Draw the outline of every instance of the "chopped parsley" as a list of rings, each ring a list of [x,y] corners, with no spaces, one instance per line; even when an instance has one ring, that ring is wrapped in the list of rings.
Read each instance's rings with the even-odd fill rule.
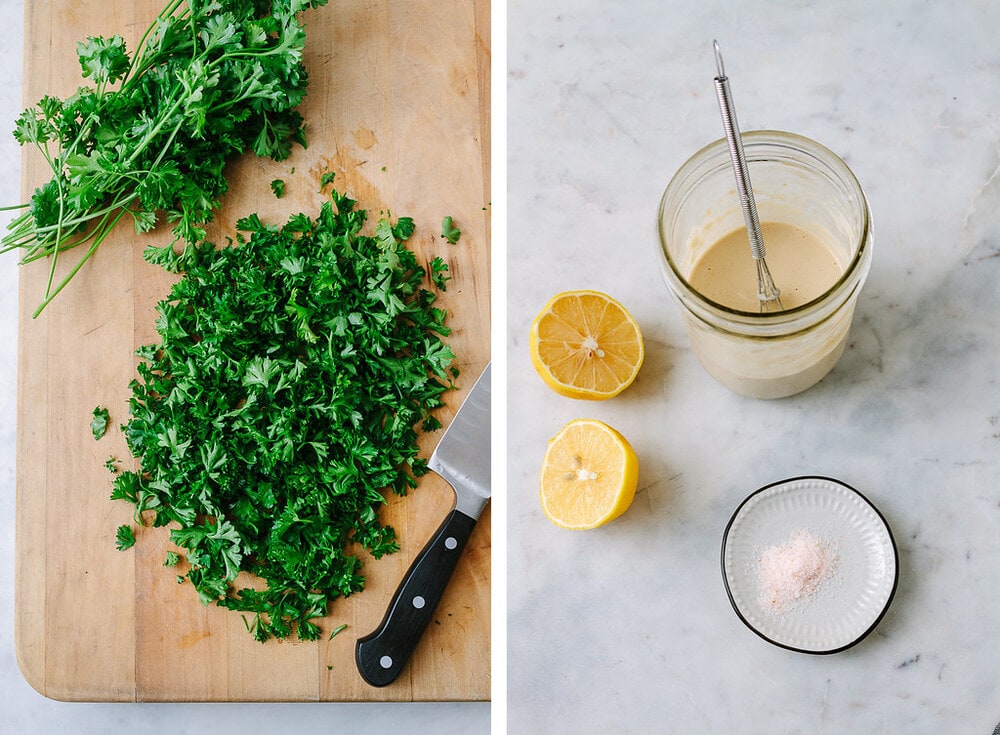
[[[159,343],[139,348],[138,378],[131,383],[130,418],[123,428],[128,446],[141,468],[116,475],[111,496],[134,504],[136,517],[155,527],[169,526],[169,539],[183,551],[189,581],[203,604],[216,604],[251,616],[247,626],[259,641],[292,635],[314,641],[321,634],[315,620],[326,615],[330,600],[362,590],[364,581],[355,549],[365,549],[376,559],[399,548],[393,528],[380,524],[378,512],[387,491],[405,494],[428,469],[417,446],[418,430],[432,431],[441,425],[434,415],[455,374],[444,311],[434,305],[435,295],[425,287],[431,277],[405,243],[415,229],[411,218],[379,219],[371,234],[361,234],[368,215],[346,196],[334,191],[315,219],[299,213],[278,228],[253,215],[238,221],[239,241],[218,249],[206,241],[180,255],[169,248],[147,250],[148,259],[184,273],[157,307]],[[233,584],[242,570],[262,580],[251,588]]]

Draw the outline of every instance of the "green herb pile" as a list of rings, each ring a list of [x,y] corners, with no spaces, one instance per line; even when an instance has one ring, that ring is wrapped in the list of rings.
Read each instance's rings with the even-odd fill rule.
[[[48,95],[20,114],[13,135],[21,145],[32,144],[41,151],[54,175],[34,192],[24,212],[10,224],[0,251],[22,250],[22,263],[52,256],[45,294],[36,316],[78,271],[120,219],[131,218],[138,233],[153,229],[161,212],[172,225],[176,242],[199,243],[227,185],[222,169],[230,158],[247,150],[279,160],[288,156],[293,142],[305,143],[302,118],[294,109],[306,95],[307,75],[301,59],[306,33],[296,14],[305,9],[325,5],[328,0],[171,0],[146,31],[131,57],[121,36],[89,38],[76,46],[83,76],[94,82],[64,100]],[[61,251],[83,244],[89,246],[66,277],[54,284],[57,257]]]
[[[393,528],[380,524],[377,511],[389,489],[404,495],[428,469],[417,448],[417,428],[430,432],[441,426],[432,414],[451,385],[453,352],[441,338],[450,332],[428,286],[432,276],[404,244],[415,228],[411,218],[379,219],[372,236],[360,233],[368,214],[336,191],[314,220],[299,213],[280,228],[262,223],[256,214],[237,222],[240,242],[218,249],[206,242],[189,249],[183,259],[168,248],[147,251],[148,257],[169,268],[185,268],[185,273],[157,308],[160,344],[140,348],[139,378],[131,383],[130,418],[123,427],[128,445],[142,468],[116,474],[112,498],[134,503],[137,521],[170,528],[169,539],[186,553],[186,575],[203,603],[241,611],[257,640],[291,635],[312,640],[321,633],[314,620],[326,614],[329,601],[362,589],[364,581],[352,547],[364,547],[376,558],[398,549]],[[242,569],[266,581],[265,589],[236,588],[233,581]],[[118,546],[125,549],[134,542],[131,527],[119,529]],[[165,563],[181,560],[175,552]]]

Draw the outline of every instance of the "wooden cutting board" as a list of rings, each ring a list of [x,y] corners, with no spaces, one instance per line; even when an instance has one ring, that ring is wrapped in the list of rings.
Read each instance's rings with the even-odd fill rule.
[[[331,640],[256,643],[238,613],[201,605],[189,584],[176,585],[174,571],[162,566],[169,529],[142,528],[135,548],[119,553],[114,543],[117,525],[131,522],[131,505],[109,501],[112,477],[103,464],[111,455],[134,467],[118,425],[127,419],[128,382],[135,376],[135,348],[155,341],[154,304],[166,295],[173,277],[141,260],[142,247],[169,241],[167,229],[137,237],[130,226],[118,228],[62,294],[35,320],[30,316],[40,299],[47,267],[37,262],[20,270],[15,625],[17,655],[26,680],[43,695],[60,700],[134,701],[341,700],[487,700],[490,692],[490,510],[485,511],[425,636],[401,677],[387,688],[370,688],[357,673],[353,655],[355,640],[376,628],[402,575],[454,502],[453,490],[432,473],[407,498],[389,498],[382,517],[399,532],[401,551],[379,560],[364,559],[365,591],[333,602],[323,630],[347,623],[346,629]],[[418,229],[409,244],[423,263],[440,254],[450,263],[452,279],[439,304],[447,309],[461,377],[440,417],[446,426],[490,357],[489,114],[490,9],[488,0],[331,0],[327,7],[306,11],[309,94],[300,110],[307,121],[309,145],[281,164],[248,155],[228,167],[231,187],[208,237],[223,243],[239,217],[255,212],[279,225],[294,213],[316,214],[323,199],[318,181],[325,172],[336,171],[336,185],[371,213],[413,217]],[[123,35],[130,50],[162,6],[160,0],[106,0],[98,5],[67,0],[34,0],[25,4],[25,106],[48,94],[65,97],[82,84],[74,46],[89,35]],[[39,154],[25,150],[21,175],[24,197],[50,177]],[[114,428],[96,442],[88,423],[96,405],[109,407]],[[455,246],[440,239],[441,219],[450,214],[463,233]],[[268,184],[278,177],[286,182],[285,196],[276,199]],[[442,431],[421,439],[427,457]]]

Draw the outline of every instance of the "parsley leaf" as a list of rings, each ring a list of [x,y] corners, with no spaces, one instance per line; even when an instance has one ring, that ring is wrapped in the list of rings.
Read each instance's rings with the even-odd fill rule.
[[[446,283],[451,277],[446,274],[449,269],[448,264],[440,257],[435,257],[430,263],[430,276],[433,283],[442,291],[446,291]]]
[[[77,52],[84,78],[90,77],[99,82],[106,83],[113,83],[119,80],[128,72],[130,61],[126,52],[124,40],[120,35],[116,35],[111,38],[91,37],[85,41],[77,44]]]
[[[442,228],[441,237],[447,240],[448,243],[453,244],[457,243],[461,234],[461,230],[454,226],[453,219],[451,216],[446,216],[442,222]]]
[[[92,432],[94,439],[98,440],[103,437],[106,432],[110,418],[108,409],[103,407],[98,406],[93,409],[93,417],[90,423],[90,428]]]
[[[131,548],[135,544],[136,540],[132,527],[128,525],[121,525],[117,528],[116,535],[116,548],[121,551]]]

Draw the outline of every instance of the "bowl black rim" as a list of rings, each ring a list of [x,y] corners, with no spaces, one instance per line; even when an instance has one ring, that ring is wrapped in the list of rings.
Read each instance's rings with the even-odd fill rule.
[[[844,651],[856,645],[866,638],[880,623],[888,611],[894,598],[899,583],[899,555],[895,539],[888,521],[875,504],[856,488],[836,478],[820,475],[800,475],[772,482],[759,488],[748,495],[738,506],[731,516],[723,532],[720,561],[723,580],[729,602],[741,622],[759,637],[777,647],[796,652],[817,655],[829,655]],[[818,650],[798,647],[775,640],[761,632],[745,618],[734,598],[726,572],[725,555],[731,527],[745,506],[759,494],[776,486],[804,480],[816,480],[833,483],[855,494],[873,510],[887,533],[892,550],[894,563],[894,570],[891,590],[882,609],[867,629],[851,641],[835,648]]]

